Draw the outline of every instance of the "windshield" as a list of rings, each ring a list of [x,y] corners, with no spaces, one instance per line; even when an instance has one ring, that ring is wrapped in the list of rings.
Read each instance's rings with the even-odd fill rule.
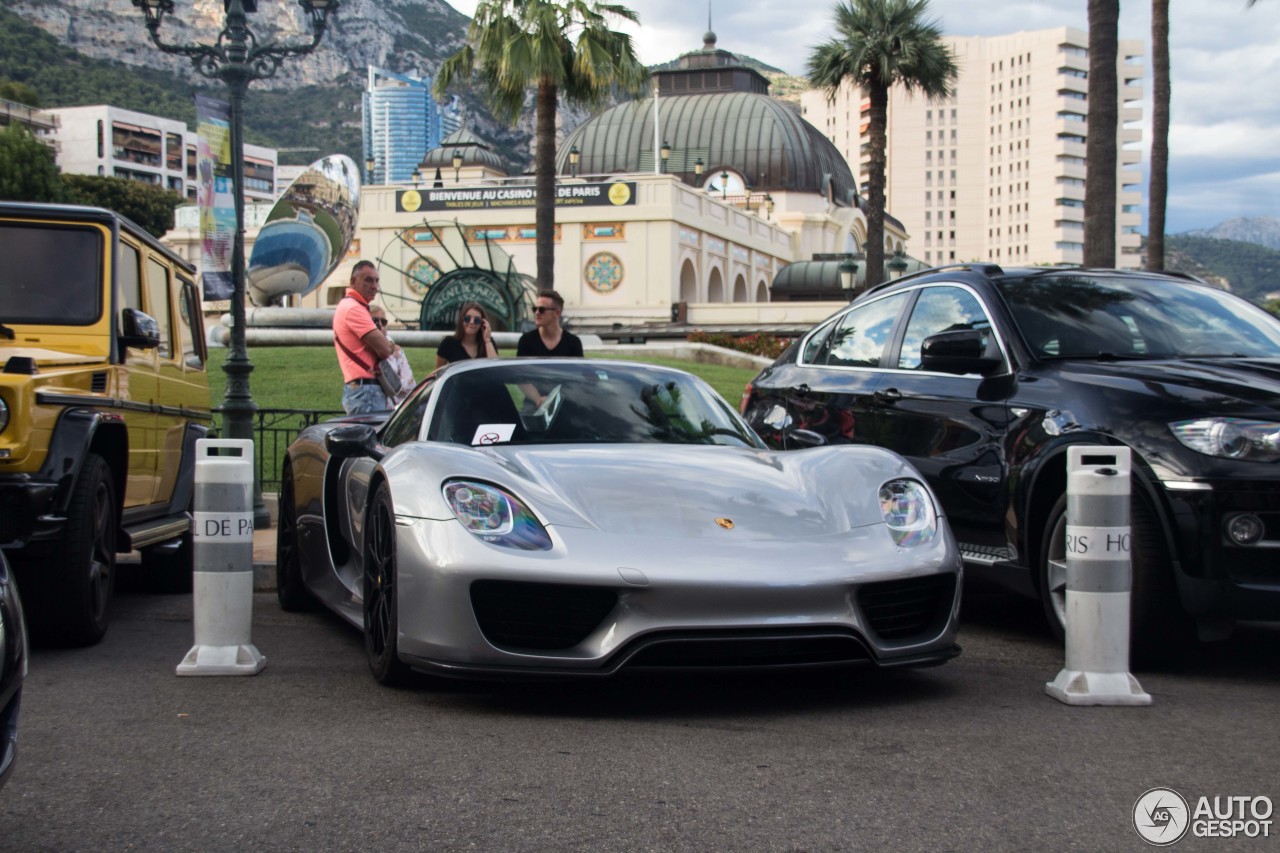
[[[573,360],[539,364],[516,360],[505,364],[457,373],[442,380],[427,439],[464,444],[637,443],[706,444],[763,447],[757,436],[718,395],[698,379],[680,372],[644,366]]]
[[[89,325],[101,318],[102,238],[101,232],[93,228],[0,221],[0,255],[4,264],[4,286],[0,288],[0,323],[13,324],[69,325]]]
[[[1280,357],[1280,320],[1241,298],[1207,286],[1170,280],[1093,276],[1052,275],[1012,279],[1001,283],[1001,291],[1028,345],[1040,357],[1182,358],[1187,357]]]

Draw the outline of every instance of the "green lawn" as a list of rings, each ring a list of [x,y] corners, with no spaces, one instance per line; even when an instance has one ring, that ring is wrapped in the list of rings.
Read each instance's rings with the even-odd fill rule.
[[[256,405],[265,409],[341,410],[341,378],[333,346],[314,347],[261,347],[249,349],[249,359],[255,367],[250,377],[251,392]],[[643,358],[628,355],[623,360],[678,367],[703,378],[736,408],[744,386],[757,373],[755,369],[727,367],[659,357]],[[221,406],[225,393],[225,374],[221,368],[229,352],[226,348],[210,349],[209,376],[214,407]],[[416,378],[420,379],[435,368],[435,348],[407,348],[406,352]],[[596,351],[591,357],[605,357],[606,353]]]

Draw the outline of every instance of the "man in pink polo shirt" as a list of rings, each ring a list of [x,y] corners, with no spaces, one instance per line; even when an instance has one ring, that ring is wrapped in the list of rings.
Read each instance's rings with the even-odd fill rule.
[[[372,262],[362,259],[353,268],[348,289],[336,308],[333,323],[337,356],[344,380],[342,403],[344,411],[350,415],[386,411],[390,406],[377,380],[375,371],[378,362],[393,354],[393,346],[374,321],[368,307],[379,291],[379,276]]]

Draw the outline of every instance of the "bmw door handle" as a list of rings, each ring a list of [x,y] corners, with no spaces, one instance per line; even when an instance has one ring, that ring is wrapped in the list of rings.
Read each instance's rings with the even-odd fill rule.
[[[902,398],[901,392],[896,389],[890,389],[878,390],[872,393],[873,399],[878,403],[884,405],[892,405]]]

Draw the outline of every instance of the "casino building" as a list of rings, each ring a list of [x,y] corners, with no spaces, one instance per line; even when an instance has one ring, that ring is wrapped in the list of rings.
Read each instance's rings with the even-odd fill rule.
[[[835,146],[792,105],[768,96],[769,81],[716,44],[715,33],[707,32],[703,46],[653,74],[654,96],[608,108],[574,129],[558,147],[555,287],[565,298],[567,320],[582,327],[672,321],[701,325],[808,325],[831,313],[830,299],[849,299],[855,290],[841,283],[840,261],[851,258],[864,278],[866,222],[850,167]],[[357,234],[345,262],[312,294],[289,302],[306,307],[332,306],[342,297],[355,259],[364,258],[379,264],[383,305],[394,319],[424,328],[451,327],[458,304],[474,299],[486,305],[497,329],[514,330],[528,321],[536,267],[533,176],[509,174],[503,160],[482,140],[463,127],[424,155],[411,181],[362,187]],[[165,239],[198,261],[198,233],[182,221]],[[906,248],[907,234],[897,220],[886,214],[886,258]]]
[[[771,289],[780,270],[797,261],[853,255],[862,277],[861,247],[867,230],[853,175],[838,149],[790,105],[768,96],[768,80],[717,46],[714,33],[708,32],[702,49],[682,55],[673,67],[653,73],[654,97],[608,108],[573,130],[558,148],[555,287],[566,299],[566,314],[576,323],[589,325],[674,320],[703,324],[806,322],[829,314],[830,305],[788,301]],[[381,265],[384,304],[398,318],[427,325],[447,322],[458,302],[474,298],[486,303],[508,327],[524,319],[516,291],[536,289],[533,177],[508,175],[500,158],[465,128],[425,155],[413,185],[364,187],[358,235],[363,256]],[[904,248],[907,236],[896,219],[886,216],[887,255]],[[811,285],[811,290],[840,290],[829,259]],[[340,299],[347,275],[341,270],[326,282],[322,304]]]

